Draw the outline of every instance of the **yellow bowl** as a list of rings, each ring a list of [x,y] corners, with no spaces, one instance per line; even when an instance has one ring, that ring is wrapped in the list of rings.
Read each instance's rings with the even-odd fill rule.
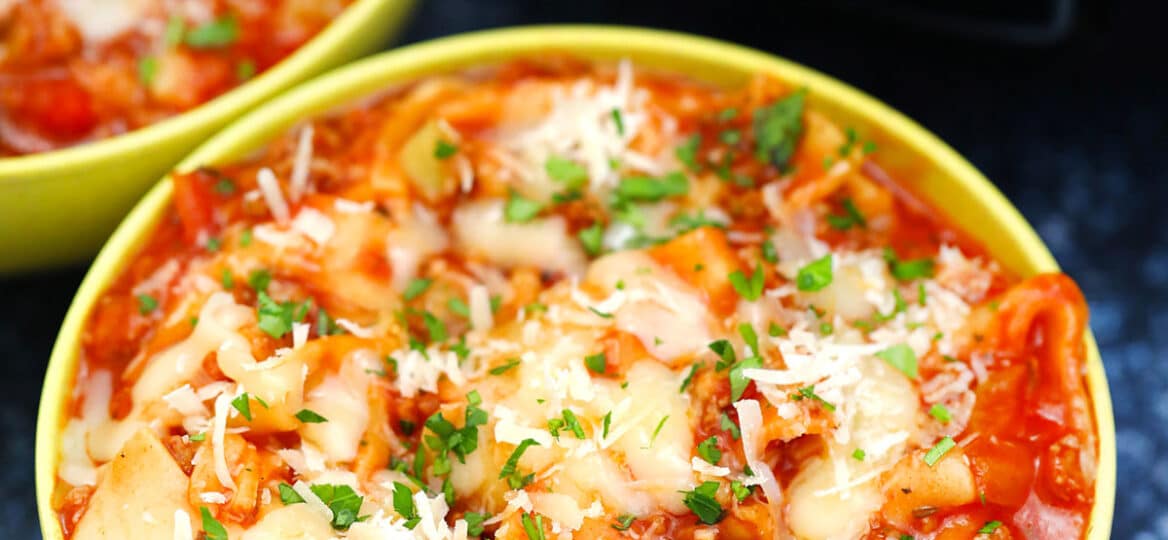
[[[202,164],[225,163],[248,154],[304,117],[319,114],[380,90],[421,77],[553,50],[599,60],[629,58],[640,66],[681,73],[718,84],[740,84],[759,72],[811,89],[808,95],[813,105],[879,143],[881,164],[903,174],[916,192],[944,210],[957,225],[974,234],[1007,268],[1024,276],[1059,268],[1032,228],[991,183],[955,151],[913,121],[862,92],[812,70],[757,51],[717,41],[661,31],[608,27],[562,26],[509,29],[474,33],[406,47],[361,61],[309,82],[256,110],[203,145],[177,167],[185,172]],[[45,539],[58,540],[62,537],[51,504],[66,404],[77,364],[82,329],[95,302],[135,254],[165,212],[172,197],[171,182],[164,181],[155,186],[114,233],[85,278],[65,320],[53,350],[44,385],[37,426],[36,465],[37,500]],[[1109,538],[1115,490],[1115,437],[1110,395],[1094,337],[1087,335],[1087,378],[1100,438],[1100,460],[1088,540]]]
[[[0,159],[0,275],[81,261],[92,255],[133,205],[152,184],[207,137],[256,106],[297,83],[379,49],[394,34],[412,7],[414,0],[356,0],[320,34],[270,70],[206,104],[162,122],[117,137],[52,152]]]

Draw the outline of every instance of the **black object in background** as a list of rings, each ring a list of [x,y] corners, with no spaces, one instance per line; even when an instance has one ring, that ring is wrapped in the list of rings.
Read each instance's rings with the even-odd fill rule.
[[[779,54],[835,76],[893,105],[942,137],[975,164],[1020,208],[1085,292],[1092,308],[1092,324],[1104,357],[1114,401],[1118,431],[1119,481],[1113,539],[1168,540],[1168,399],[1168,302],[1168,179],[1161,155],[1168,144],[1168,85],[1161,4],[994,0],[972,1],[882,0],[639,2],[632,0],[555,1],[535,0],[424,0],[403,40],[414,41],[488,27],[555,22],[591,22],[668,28],[716,37]],[[33,434],[41,376],[62,317],[85,269],[81,268],[19,279],[0,279],[0,355],[0,501],[0,538],[39,538],[33,495]],[[1075,6],[1071,26],[1062,25],[1055,9],[1065,3]],[[989,24],[1013,21],[1024,32],[987,31]],[[938,23],[937,13],[958,26]]]

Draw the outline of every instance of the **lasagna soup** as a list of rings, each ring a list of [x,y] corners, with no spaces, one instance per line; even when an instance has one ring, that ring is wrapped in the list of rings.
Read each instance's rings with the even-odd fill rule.
[[[1059,273],[1019,279],[878,166],[881,152],[871,140],[811,107],[813,92],[761,76],[726,89],[621,63],[597,64],[554,56],[422,80],[298,126],[247,159],[174,175],[174,200],[149,239],[98,303],[87,324],[53,500],[68,538],[277,539],[652,538],[709,539],[1083,539],[1094,495],[1097,439],[1083,372],[1086,305],[1074,281]]]
[[[310,39],[342,11],[349,0],[0,0],[0,157],[38,153],[105,138],[143,127],[197,106],[233,88],[275,64]]]

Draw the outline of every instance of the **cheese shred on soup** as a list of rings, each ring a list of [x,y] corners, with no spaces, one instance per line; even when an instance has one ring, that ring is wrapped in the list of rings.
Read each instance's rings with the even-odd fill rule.
[[[102,298],[89,319],[59,466],[55,505],[68,538],[276,539],[653,538],[712,539],[1082,539],[1093,500],[1098,441],[1083,376],[1086,305],[1078,287],[1062,273],[1018,279],[879,166],[881,151],[865,136],[809,106],[813,92],[759,76],[740,88],[720,88],[635,67],[551,57],[419,81],[370,101],[299,125],[246,161],[175,175],[173,204],[145,246]]]

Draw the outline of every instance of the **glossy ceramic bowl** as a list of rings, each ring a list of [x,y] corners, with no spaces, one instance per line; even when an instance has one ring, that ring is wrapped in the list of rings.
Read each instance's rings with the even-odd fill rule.
[[[1055,261],[1032,228],[992,184],[955,151],[919,125],[866,94],[819,73],[768,54],[713,40],[665,32],[625,28],[564,26],[521,28],[474,33],[411,46],[372,57],[311,81],[252,112],[204,144],[177,167],[184,172],[204,164],[227,163],[249,153],[305,117],[319,114],[357,99],[421,77],[553,51],[599,60],[631,59],[640,67],[673,71],[718,84],[742,84],[753,74],[761,72],[809,89],[811,104],[843,124],[854,126],[863,138],[878,142],[882,166],[911,185],[916,192],[946,212],[957,225],[972,233],[1009,269],[1023,276],[1059,269]],[[58,337],[45,380],[38,420],[36,477],[39,511],[46,540],[59,540],[61,535],[51,503],[65,411],[78,361],[77,353],[84,324],[94,303],[141,246],[172,201],[172,184],[165,180],[154,187],[117,230],[98,257],[81,286]],[[1091,334],[1087,334],[1087,378],[1100,438],[1100,463],[1089,540],[1109,538],[1115,489],[1115,432],[1110,397],[1101,360]]]
[[[183,157],[219,129],[280,92],[318,74],[375,51],[387,44],[407,15],[415,0],[355,0],[340,16],[314,38],[277,65],[248,82],[199,107],[159,123],[112,138],[50,152],[0,159],[0,275],[78,262],[93,255],[142,194]]]

